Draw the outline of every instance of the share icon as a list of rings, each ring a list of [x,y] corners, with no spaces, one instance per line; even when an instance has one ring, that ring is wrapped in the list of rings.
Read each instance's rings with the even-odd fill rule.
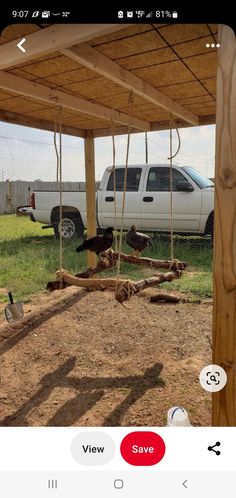
[[[218,450],[213,449],[216,447],[219,447],[221,444],[219,441],[215,443],[216,444],[212,446],[208,446],[208,450],[211,451],[216,452],[214,453],[218,456],[222,453]]]

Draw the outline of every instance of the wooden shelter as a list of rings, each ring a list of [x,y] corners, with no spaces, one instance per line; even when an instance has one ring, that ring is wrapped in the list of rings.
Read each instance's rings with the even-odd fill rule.
[[[213,361],[227,370],[228,382],[225,389],[213,395],[213,425],[236,425],[236,229],[235,225],[236,209],[236,89],[235,81],[236,67],[236,46],[234,32],[225,26],[198,24],[180,25],[176,24],[92,25],[22,25],[11,25],[2,32],[0,42],[0,120],[21,125],[53,131],[60,107],[63,133],[84,138],[85,148],[88,236],[94,235],[96,230],[94,137],[111,136],[111,119],[114,124],[114,134],[125,134],[131,127],[131,132],[150,131],[168,129],[171,115],[179,127],[216,123],[217,127],[214,284]],[[16,45],[25,37],[24,54]],[[95,261],[90,254],[88,264],[92,265]],[[217,43],[222,46],[218,49],[210,46]],[[129,97],[131,90],[133,95],[131,105]]]

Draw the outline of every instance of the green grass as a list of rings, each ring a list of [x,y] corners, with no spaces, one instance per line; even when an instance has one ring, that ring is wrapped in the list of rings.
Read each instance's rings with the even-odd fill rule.
[[[55,279],[55,272],[59,266],[59,241],[55,239],[52,229],[42,230],[41,224],[33,223],[26,217],[16,217],[16,215],[2,215],[0,219],[0,287],[6,287],[12,291],[16,299],[26,302],[32,295],[43,291],[48,281]],[[184,292],[189,292],[199,297],[210,297],[212,293],[212,249],[210,240],[206,238],[194,237],[190,238],[175,236],[175,258],[187,261],[189,265],[187,270],[181,279],[163,285],[169,289],[177,289]],[[64,241],[63,254],[63,266],[71,272],[76,273],[86,267],[86,254],[78,254],[74,251],[78,244],[78,239]],[[169,237],[156,235],[154,239],[154,251],[147,250],[144,255],[160,259],[168,259],[170,252]],[[122,276],[128,277],[134,280],[138,280],[155,273],[151,269],[140,268],[124,263],[121,267]],[[130,252],[129,248],[123,243],[123,252]],[[1,300],[7,300],[6,294],[1,292]],[[114,270],[109,274],[115,274]]]

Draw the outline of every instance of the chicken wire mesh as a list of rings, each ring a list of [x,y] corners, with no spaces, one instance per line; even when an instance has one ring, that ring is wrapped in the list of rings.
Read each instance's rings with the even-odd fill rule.
[[[83,139],[62,135],[62,223],[60,223],[58,167],[53,133],[1,123],[0,130],[1,155],[0,160],[0,210],[2,266],[0,287],[12,287],[19,296],[24,298],[43,289],[59,267],[59,231],[63,236],[63,267],[75,274],[86,265],[86,251],[76,255],[76,248],[86,236],[86,210],[84,145]],[[170,229],[171,223],[170,200],[170,135],[168,130],[148,133],[146,139],[143,133],[131,135],[126,184],[126,196],[123,214],[122,207],[125,179],[125,165],[127,150],[127,136],[115,136],[115,153],[116,173],[112,172],[113,154],[111,137],[95,139],[95,172],[97,191],[97,224],[100,234],[107,226],[124,227],[123,252],[132,252],[125,239],[127,230],[134,224],[139,231],[149,234],[153,242],[153,248],[146,247],[142,255],[160,259],[170,259]],[[172,287],[199,296],[210,297],[212,292],[212,246],[213,226],[215,130],[214,126],[180,129],[181,144],[179,153],[173,160],[173,205],[174,257],[190,264],[182,281],[171,283]],[[121,273],[134,278],[140,278],[140,271],[123,263]],[[18,206],[29,206],[28,215],[15,217]],[[173,154],[178,149],[177,135],[173,129]]]
[[[215,126],[205,126],[197,128],[180,129],[180,151],[173,159],[172,181],[174,258],[188,263],[188,269],[182,280],[174,282],[171,287],[189,293],[194,297],[212,297],[212,243],[214,228],[214,173],[215,151]],[[170,231],[171,227],[171,204],[170,159],[170,131],[148,133],[146,144],[144,134],[132,135],[131,139],[126,186],[126,198],[123,223],[122,222],[122,203],[125,178],[125,164],[127,137],[115,137],[116,147],[116,175],[111,171],[106,184],[106,190],[103,195],[107,202],[103,202],[103,216],[106,224],[115,224],[114,201],[114,184],[116,184],[116,221],[118,228],[122,223],[126,232],[132,224],[136,224],[137,230],[151,235],[153,242],[153,251],[148,248],[141,254],[152,258],[167,259],[171,257]],[[173,128],[172,135],[173,139],[172,150],[174,155],[179,146],[177,134]],[[98,139],[97,149],[103,150],[109,139]],[[124,252],[130,252],[124,237]]]

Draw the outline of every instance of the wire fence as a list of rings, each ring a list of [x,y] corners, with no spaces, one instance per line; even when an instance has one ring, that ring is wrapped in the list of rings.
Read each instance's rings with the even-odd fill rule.
[[[83,139],[62,135],[62,224],[60,224],[60,199],[57,179],[57,160],[52,133],[3,123],[0,127],[0,214],[15,212],[17,206],[30,204],[31,193],[35,194],[31,212],[34,223],[28,217],[0,216],[1,287],[8,286],[25,295],[45,288],[45,282],[52,277],[59,266],[59,232],[63,232],[63,266],[74,274],[86,265],[86,252],[76,254],[75,249],[86,235],[86,198],[84,144]],[[124,227],[123,250],[131,254],[132,248],[126,242],[126,234],[132,225],[136,225],[137,231],[147,234],[151,237],[153,249],[148,246],[141,254],[152,258],[163,259],[170,258],[171,197],[170,170],[170,136],[168,131],[148,133],[146,149],[145,133],[131,134],[126,187],[124,166],[127,150],[127,136],[115,136],[116,173],[112,172],[113,156],[112,137],[95,139],[95,176],[97,183],[96,221],[99,233],[110,226]],[[208,178],[214,178],[215,130],[214,126],[180,129],[181,145],[180,152],[173,160],[172,202],[173,210],[174,257],[189,263],[190,273],[174,285],[184,290],[210,296],[212,291],[212,252],[214,193],[213,183]],[[121,272],[134,278],[141,276],[137,270],[122,264]],[[173,129],[173,155],[177,149],[178,142],[176,133]],[[122,217],[122,203],[124,189],[126,193],[123,222]],[[15,271],[8,273],[12,261]],[[116,183],[116,210],[115,205],[114,183]],[[45,225],[52,228],[42,230]]]

